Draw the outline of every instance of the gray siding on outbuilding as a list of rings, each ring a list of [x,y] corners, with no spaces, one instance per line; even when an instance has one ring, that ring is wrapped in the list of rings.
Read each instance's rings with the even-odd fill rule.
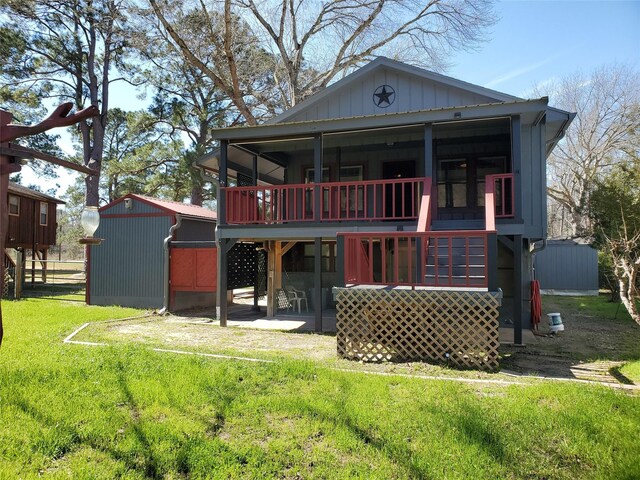
[[[101,245],[90,247],[88,288],[89,292],[88,302],[93,305],[117,305],[137,308],[158,309],[164,307],[165,279],[164,265],[165,259],[164,241],[169,235],[169,231],[176,221],[176,212],[131,196],[126,202],[120,199],[101,209],[101,222],[94,236],[104,239]],[[181,225],[174,233],[173,241],[203,241],[212,242],[215,238],[215,223],[214,219],[191,217],[183,214]],[[180,292],[175,292],[172,309],[180,309],[215,305],[215,292]]]
[[[583,245],[568,241],[555,242],[551,240],[545,249],[535,255],[536,277],[539,281],[541,290],[547,291],[551,290],[563,292],[580,292],[593,294],[598,292],[598,264],[597,251],[588,245]]]
[[[183,218],[180,228],[175,233],[175,240],[180,241],[213,241],[215,237],[215,221],[208,221],[188,219]]]
[[[141,308],[161,308],[163,304],[163,239],[167,236],[173,221],[173,216],[152,216],[148,217],[133,216],[129,217],[103,218],[95,236],[105,239],[101,245],[91,247],[89,293],[90,303],[96,305],[117,305]],[[148,206],[137,202],[139,206]]]

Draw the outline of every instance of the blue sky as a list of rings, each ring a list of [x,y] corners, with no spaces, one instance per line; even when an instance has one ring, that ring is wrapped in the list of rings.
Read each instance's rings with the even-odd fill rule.
[[[493,28],[488,42],[480,46],[479,51],[459,54],[452,59],[456,65],[446,73],[459,79],[517,96],[528,97],[534,84],[542,84],[578,71],[590,72],[596,68],[613,62],[628,63],[640,69],[640,1],[505,1],[497,4],[495,9],[501,19]]]

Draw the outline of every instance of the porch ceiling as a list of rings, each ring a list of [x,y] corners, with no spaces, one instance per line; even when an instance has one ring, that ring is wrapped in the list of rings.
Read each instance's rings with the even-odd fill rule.
[[[253,155],[259,155],[258,168],[259,179],[264,183],[279,184],[284,182],[285,169],[293,153],[313,152],[314,136],[323,133],[323,148],[358,146],[391,145],[423,141],[424,125],[429,123],[437,126],[437,137],[458,136],[464,131],[471,136],[481,135],[483,129],[495,130],[504,127],[506,131],[510,126],[502,121],[512,115],[520,115],[523,124],[537,123],[546,117],[547,129],[547,155],[562,137],[575,114],[548,107],[548,97],[538,99],[434,109],[393,114],[311,121],[227,128],[214,130],[212,136],[216,139],[225,139],[229,141],[229,169],[251,176],[253,167]],[[215,150],[198,161],[196,165],[217,173],[219,151]]]

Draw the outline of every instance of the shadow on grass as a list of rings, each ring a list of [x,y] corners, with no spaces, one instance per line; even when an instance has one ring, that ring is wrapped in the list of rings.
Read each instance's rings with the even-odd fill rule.
[[[140,419],[140,412],[135,399],[129,387],[125,375],[123,365],[119,360],[116,365],[117,371],[117,380],[121,391],[124,396],[131,415],[131,426],[137,440],[141,447],[141,451],[143,459],[144,476],[155,479],[162,477],[158,469],[157,461],[154,457],[153,451],[150,443],[142,427]]]
[[[43,284],[32,287],[28,286],[22,290],[22,298],[33,298],[54,300],[81,303],[86,303],[85,290],[84,286],[72,285],[41,285]]]
[[[345,429],[365,445],[369,446],[387,458],[391,463],[399,466],[405,471],[408,478],[434,479],[443,477],[443,466],[448,467],[455,471],[455,465],[449,465],[450,459],[438,459],[431,457],[429,452],[411,448],[411,438],[405,438],[397,435],[391,423],[388,429],[373,425],[368,419],[359,419],[357,414],[353,410],[353,396],[367,393],[353,390],[353,383],[340,381],[339,393],[335,394],[332,403],[324,408],[308,402],[296,403],[292,414],[302,414],[332,425],[337,429]],[[439,421],[440,427],[434,432],[431,424],[429,432],[422,431],[420,435],[445,438],[451,443],[451,438],[457,439],[461,445],[473,445],[497,464],[504,466],[507,460],[503,438],[495,432],[495,426],[491,424],[491,420],[482,409],[468,402],[453,409],[434,407],[432,403],[422,410]]]
[[[96,451],[106,454],[115,460],[123,462],[128,469],[142,473],[145,477],[154,479],[163,478],[152,450],[151,445],[141,425],[139,409],[127,382],[122,363],[118,362],[117,367],[117,383],[125,399],[131,414],[131,427],[137,441],[141,448],[133,453],[129,454],[103,444],[97,439],[86,438],[76,427],[48,414],[18,394],[10,397],[9,402],[14,405],[21,411],[35,420],[41,427],[45,427],[54,432],[52,438],[45,438],[35,443],[34,448],[52,459],[58,459],[63,457],[77,446],[85,445]],[[135,460],[139,453],[143,459],[142,465]]]
[[[609,372],[619,383],[629,385],[634,385],[634,382],[626,376],[620,371],[620,367],[614,367],[609,370]]]

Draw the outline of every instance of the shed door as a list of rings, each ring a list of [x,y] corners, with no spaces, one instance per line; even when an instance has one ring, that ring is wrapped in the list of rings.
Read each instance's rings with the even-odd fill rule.
[[[217,288],[217,248],[171,248],[170,273],[170,283],[171,291],[215,292]]]

